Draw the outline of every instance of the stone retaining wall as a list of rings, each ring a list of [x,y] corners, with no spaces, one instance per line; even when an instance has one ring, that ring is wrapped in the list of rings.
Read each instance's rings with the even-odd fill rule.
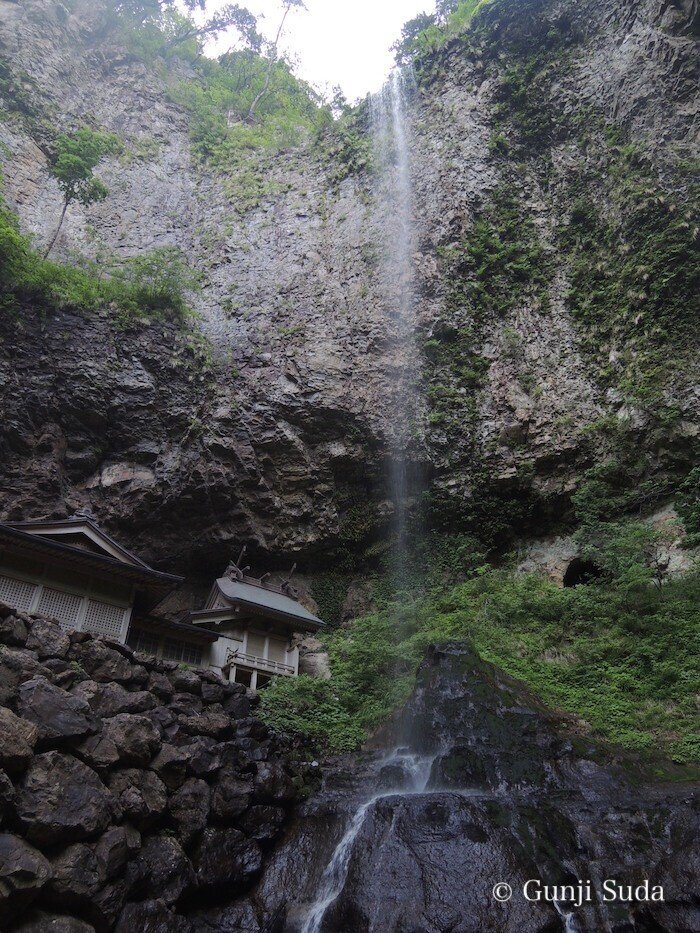
[[[195,671],[140,655],[118,643],[84,633],[64,633],[55,621],[21,615],[0,604],[0,930],[120,931],[192,929],[186,915],[217,900],[232,901],[258,878],[267,856],[308,776],[304,766],[292,762],[291,745],[275,735],[253,714],[257,697],[207,671]]]

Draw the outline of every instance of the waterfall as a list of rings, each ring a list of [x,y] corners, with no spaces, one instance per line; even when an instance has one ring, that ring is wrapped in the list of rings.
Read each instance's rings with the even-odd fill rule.
[[[407,103],[414,86],[412,70],[395,70],[382,91],[371,99],[371,117],[374,149],[377,209],[380,215],[382,238],[384,297],[387,331],[393,350],[389,355],[392,364],[391,385],[386,398],[385,416],[389,441],[388,491],[393,507],[393,531],[396,541],[396,553],[400,567],[406,551],[407,522],[412,482],[408,453],[414,435],[418,405],[417,379],[419,374],[418,357],[415,344],[415,307],[413,261],[416,246],[410,154],[410,132],[407,117]]]
[[[368,813],[378,800],[400,793],[404,795],[422,793],[426,790],[435,756],[421,756],[404,749],[395,749],[384,761],[385,765],[402,768],[405,779],[401,785],[374,795],[361,805],[352,818],[323,873],[315,899],[311,906],[301,929],[301,933],[320,933],[324,917],[328,909],[341,893],[345,885],[355,842],[362,828]]]
[[[383,294],[391,369],[384,413],[389,448],[387,486],[393,509],[393,533],[396,562],[395,583],[399,590],[405,577],[409,507],[412,493],[416,486],[415,471],[411,472],[409,452],[417,422],[419,365],[415,337],[415,313],[413,259],[416,248],[410,154],[410,134],[407,116],[407,103],[414,84],[412,71],[403,69],[393,73],[381,92],[370,100],[375,167],[375,192],[384,259],[382,272]],[[378,800],[397,794],[406,795],[425,792],[435,756],[418,755],[405,748],[395,750],[384,757],[383,764],[401,775],[389,781],[389,786],[363,802],[351,818],[323,873],[313,902],[306,916],[300,933],[320,933],[327,910],[341,894],[346,883],[355,842],[370,812]]]

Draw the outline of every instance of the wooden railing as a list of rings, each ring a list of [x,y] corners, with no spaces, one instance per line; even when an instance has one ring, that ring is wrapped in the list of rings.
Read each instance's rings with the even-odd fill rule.
[[[294,676],[294,666],[285,663],[263,658],[245,653],[237,649],[230,649],[227,653],[226,664],[233,664],[239,663],[260,670],[272,673],[290,676]]]

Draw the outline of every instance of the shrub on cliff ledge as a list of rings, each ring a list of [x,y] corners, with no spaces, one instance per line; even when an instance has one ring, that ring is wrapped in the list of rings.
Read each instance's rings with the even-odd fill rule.
[[[700,573],[669,580],[660,588],[650,587],[642,574],[626,573],[622,583],[597,583],[562,589],[538,575],[481,570],[470,580],[446,593],[403,606],[396,604],[327,636],[332,675],[318,696],[319,714],[310,709],[307,686],[293,682],[273,685],[265,696],[263,710],[268,721],[311,736],[335,749],[346,749],[358,735],[375,728],[410,692],[418,665],[428,644],[456,640],[470,640],[484,658],[528,684],[548,705],[580,716],[598,736],[629,749],[660,749],[681,762],[698,761],[696,694],[700,691],[700,663],[694,646],[700,624]]]
[[[53,262],[42,257],[33,247],[29,238],[20,232],[18,220],[0,197],[0,311],[11,311],[22,300],[33,302],[43,309],[51,307],[69,307],[88,312],[111,306],[122,321],[133,316],[146,316],[183,322],[192,314],[187,298],[198,286],[199,278],[187,264],[178,250],[171,248],[159,248],[112,267],[110,278],[102,277],[96,265],[87,262],[83,267]]]

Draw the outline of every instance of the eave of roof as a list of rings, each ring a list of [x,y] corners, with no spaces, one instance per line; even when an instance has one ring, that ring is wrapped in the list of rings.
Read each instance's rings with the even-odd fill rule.
[[[5,540],[10,542],[21,549],[49,555],[58,561],[73,562],[134,581],[141,581],[150,587],[161,589],[172,589],[183,581],[183,577],[154,570],[143,564],[138,566],[80,548],[65,544],[0,523],[0,541]]]
[[[231,607],[218,610],[202,610],[191,614],[191,618],[210,618],[214,620],[218,617],[222,619],[231,613],[231,608],[239,607],[261,616],[284,621],[299,630],[315,631],[325,626],[324,622],[315,616],[290,597],[268,590],[263,586],[255,586],[226,578],[221,578],[215,582],[220,591]]]
[[[125,558],[126,562],[131,563],[146,569],[151,569],[146,563],[118,542],[91,519],[87,517],[72,517],[67,519],[55,520],[38,520],[7,523],[9,527],[22,531],[33,529],[39,530],[64,529],[79,532],[82,526],[89,528],[96,537],[102,539]]]

